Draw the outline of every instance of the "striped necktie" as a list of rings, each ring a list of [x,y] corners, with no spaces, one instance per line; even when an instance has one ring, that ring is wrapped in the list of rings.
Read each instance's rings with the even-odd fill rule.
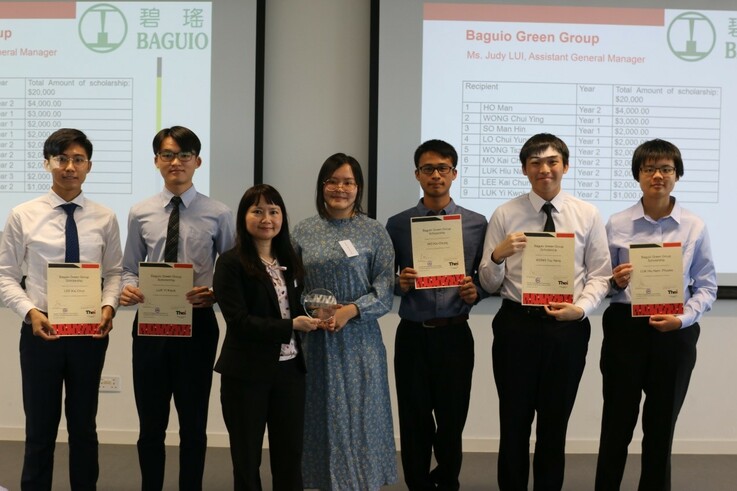
[[[177,262],[178,256],[179,223],[179,206],[182,201],[181,197],[177,196],[173,196],[170,201],[172,208],[169,218],[167,229],[167,233],[165,245],[164,258],[165,262]]]

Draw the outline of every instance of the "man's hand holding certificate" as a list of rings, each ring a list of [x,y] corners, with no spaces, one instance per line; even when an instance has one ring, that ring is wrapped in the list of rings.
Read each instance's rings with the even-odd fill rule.
[[[630,261],[633,268],[629,285],[633,317],[640,317],[658,315],[675,315],[684,313],[683,271],[682,252],[681,243],[664,243],[660,244],[631,244],[629,249]]]
[[[574,279],[575,240],[573,233],[549,232],[525,232],[526,244],[522,259],[522,305],[547,305],[552,302],[558,302],[573,303]]]
[[[145,296],[145,302],[139,304],[138,317],[138,336],[171,336],[190,337],[192,332],[192,311],[193,305],[187,301],[187,293],[192,290],[193,280],[193,269],[191,264],[169,263],[139,263],[139,287]]]
[[[461,215],[436,215],[424,217],[411,217],[411,226],[413,266],[417,273],[414,287],[420,289],[425,288],[456,287],[461,285],[465,276],[465,269]]]
[[[48,319],[57,335],[79,336],[100,334],[101,310],[101,282],[100,265],[95,263],[49,263],[47,270],[48,312]]]

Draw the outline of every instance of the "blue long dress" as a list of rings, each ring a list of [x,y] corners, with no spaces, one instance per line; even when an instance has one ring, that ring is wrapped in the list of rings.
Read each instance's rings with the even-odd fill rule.
[[[306,269],[305,292],[317,288],[326,288],[334,293],[339,303],[356,305],[361,313],[336,334],[319,330],[308,334],[304,345],[307,365],[303,476],[305,488],[342,491],[372,491],[397,480],[396,457],[388,383],[386,353],[377,319],[389,311],[393,303],[394,267],[394,254],[391,241],[384,227],[374,220],[360,214],[348,219],[327,220],[316,216],[300,222],[292,235]],[[349,258],[338,242],[348,239],[359,253]]]

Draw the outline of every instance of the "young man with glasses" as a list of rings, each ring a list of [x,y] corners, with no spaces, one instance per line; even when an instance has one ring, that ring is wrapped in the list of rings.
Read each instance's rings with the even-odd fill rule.
[[[603,377],[604,404],[595,490],[600,491],[619,490],[627,458],[628,449],[638,417],[643,391],[645,395],[642,418],[643,434],[639,491],[666,491],[671,489],[670,462],[675,424],[686,395],[692,371],[696,361],[696,346],[700,331],[699,318],[712,307],[717,291],[716,275],[707,229],[702,219],[682,207],[672,194],[676,182],[684,175],[684,166],[679,149],[669,142],[657,139],[640,144],[634,152],[632,160],[632,174],[642,190],[642,198],[631,207],[611,217],[606,227],[613,270],[611,282],[613,296],[603,318],[604,337],[600,366]],[[629,255],[630,244],[680,243],[682,250],[683,276],[683,313],[666,314],[632,317],[630,281],[633,270]]]
[[[25,425],[25,454],[20,486],[24,490],[51,490],[55,445],[62,408],[62,387],[65,392],[64,406],[69,438],[69,476],[71,489],[95,489],[99,473],[96,422],[99,384],[120,289],[121,269],[120,239],[117,218],[111,210],[87,199],[81,188],[92,167],[92,145],[83,132],[75,129],[61,129],[51,134],[43,145],[44,167],[51,175],[52,182],[50,192],[11,209],[0,243],[0,299],[21,317],[20,354]],[[49,263],[99,263],[102,282],[99,310],[99,324],[94,335],[61,336],[49,321],[47,269]]]
[[[395,294],[401,297],[399,312],[401,320],[397,329],[394,360],[400,429],[401,453],[405,481],[410,491],[431,489],[458,490],[462,458],[462,434],[468,412],[474,359],[474,342],[468,319],[471,308],[483,295],[477,276],[487,222],[482,215],[456,205],[450,195],[450,188],[457,175],[457,151],[449,144],[440,140],[429,140],[420,145],[414,153],[415,175],[424,195],[415,206],[390,218],[386,227],[394,245],[396,269]],[[461,214],[465,276],[460,285],[449,288],[415,289],[415,280],[418,276],[412,252],[411,218],[432,215],[450,215]],[[431,472],[431,457],[434,450],[437,465]]]
[[[200,156],[201,144],[196,134],[187,128],[176,126],[160,131],[153,139],[154,163],[164,179],[164,189],[156,195],[133,206],[128,217],[128,233],[123,262],[123,287],[120,300],[121,305],[130,306],[145,302],[146,292],[139,289],[139,262],[169,262],[193,264],[194,286],[186,295],[186,301],[193,306],[191,337],[150,336],[139,334],[137,315],[133,327],[133,372],[135,399],[140,421],[138,448],[143,490],[162,490],[165,461],[165,435],[169,420],[170,402],[173,396],[179,419],[180,449],[179,490],[201,490],[207,442],[206,430],[212,375],[219,334],[218,324],[212,307],[216,300],[211,287],[216,257],[234,246],[233,213],[223,204],[197,192],[193,184],[193,175],[202,163]]]
[[[533,471],[535,489],[560,490],[563,485],[567,426],[585,364],[590,332],[589,316],[607,294],[611,270],[604,225],[596,207],[562,191],[561,182],[569,167],[569,151],[567,145],[555,135],[542,133],[532,136],[520,149],[521,172],[529,179],[531,190],[497,207],[491,217],[486,234],[483,256],[479,271],[482,286],[489,292],[501,288],[502,305],[492,321],[493,334],[492,359],[500,412],[500,444],[498,458],[498,483],[501,491],[527,489],[529,474],[529,452],[531,425],[537,415]],[[550,302],[542,307],[522,305],[522,260],[527,240],[525,232],[567,232],[574,237],[575,258],[573,265],[573,302]]]

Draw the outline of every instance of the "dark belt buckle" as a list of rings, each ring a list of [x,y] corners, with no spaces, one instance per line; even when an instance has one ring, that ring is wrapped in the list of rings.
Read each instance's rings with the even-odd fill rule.
[[[425,328],[436,328],[437,326],[431,322],[433,321],[431,320],[427,321],[423,321],[421,325]]]

